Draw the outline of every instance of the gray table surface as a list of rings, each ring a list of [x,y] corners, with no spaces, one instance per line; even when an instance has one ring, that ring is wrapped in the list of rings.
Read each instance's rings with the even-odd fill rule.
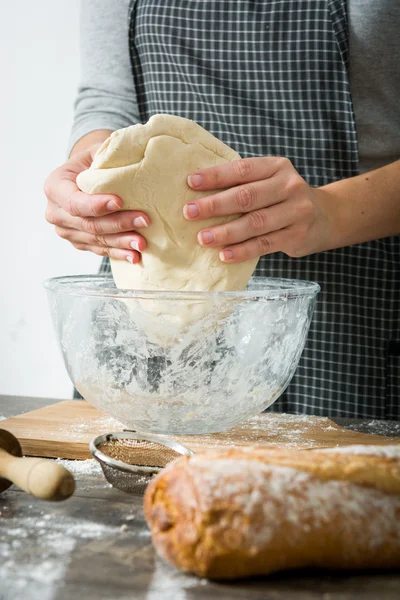
[[[35,499],[13,487],[3,493],[0,498],[0,600],[65,600],[77,597],[86,600],[129,600],[190,600],[207,598],[211,600],[231,599],[306,600],[348,600],[357,598],[387,600],[398,600],[400,596],[400,574],[392,572],[366,573],[336,573],[308,571],[277,574],[269,577],[228,583],[211,582],[173,571],[156,557],[144,519],[141,500],[111,488],[94,461],[63,461],[64,465],[73,470],[77,483],[77,490],[72,498],[62,503],[46,503]],[[9,396],[0,396],[0,417],[8,417],[51,404],[53,399]],[[334,419],[339,424],[363,432],[400,436],[400,423],[374,420]]]

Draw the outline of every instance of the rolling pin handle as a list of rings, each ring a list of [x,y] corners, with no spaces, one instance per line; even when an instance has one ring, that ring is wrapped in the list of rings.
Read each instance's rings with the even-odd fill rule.
[[[25,491],[39,499],[51,501],[60,501],[69,498],[73,493],[75,489],[75,483],[73,475],[63,467],[51,461],[37,458],[17,458],[0,449],[0,477],[7,479]]]

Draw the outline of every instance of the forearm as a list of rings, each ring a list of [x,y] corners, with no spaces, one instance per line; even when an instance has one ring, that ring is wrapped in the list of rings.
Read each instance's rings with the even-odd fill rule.
[[[70,157],[96,144],[100,144],[106,139],[107,139],[112,132],[113,131],[104,129],[91,132],[81,138],[77,142],[73,147],[70,153]]]
[[[400,160],[389,165],[362,175],[332,183],[316,190],[319,205],[330,217],[331,228],[327,238],[327,249],[343,247],[400,234]]]

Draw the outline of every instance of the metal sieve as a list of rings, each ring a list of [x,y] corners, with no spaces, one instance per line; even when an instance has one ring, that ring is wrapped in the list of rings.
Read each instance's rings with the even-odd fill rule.
[[[177,442],[154,435],[148,435],[125,431],[116,433],[109,433],[98,436],[90,442],[90,450],[93,456],[100,464],[106,479],[113,486],[125,492],[138,495],[143,494],[150,480],[169,463],[182,455],[190,456],[194,453],[188,448]]]

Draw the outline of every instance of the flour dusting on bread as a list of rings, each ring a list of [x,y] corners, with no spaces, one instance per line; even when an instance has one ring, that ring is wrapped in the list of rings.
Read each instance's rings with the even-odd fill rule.
[[[370,455],[379,457],[383,457],[392,459],[400,459],[400,444],[396,445],[390,446],[362,445],[356,445],[334,448],[327,448],[319,451],[331,453],[351,454],[362,455]]]
[[[161,472],[150,485],[145,495],[145,512],[156,550],[171,565],[185,571],[212,578],[232,578],[271,573],[275,571],[304,567],[339,568],[400,568],[400,459],[380,453],[357,453],[354,449],[347,454],[322,451],[264,450],[259,449],[207,453],[179,459]]]

